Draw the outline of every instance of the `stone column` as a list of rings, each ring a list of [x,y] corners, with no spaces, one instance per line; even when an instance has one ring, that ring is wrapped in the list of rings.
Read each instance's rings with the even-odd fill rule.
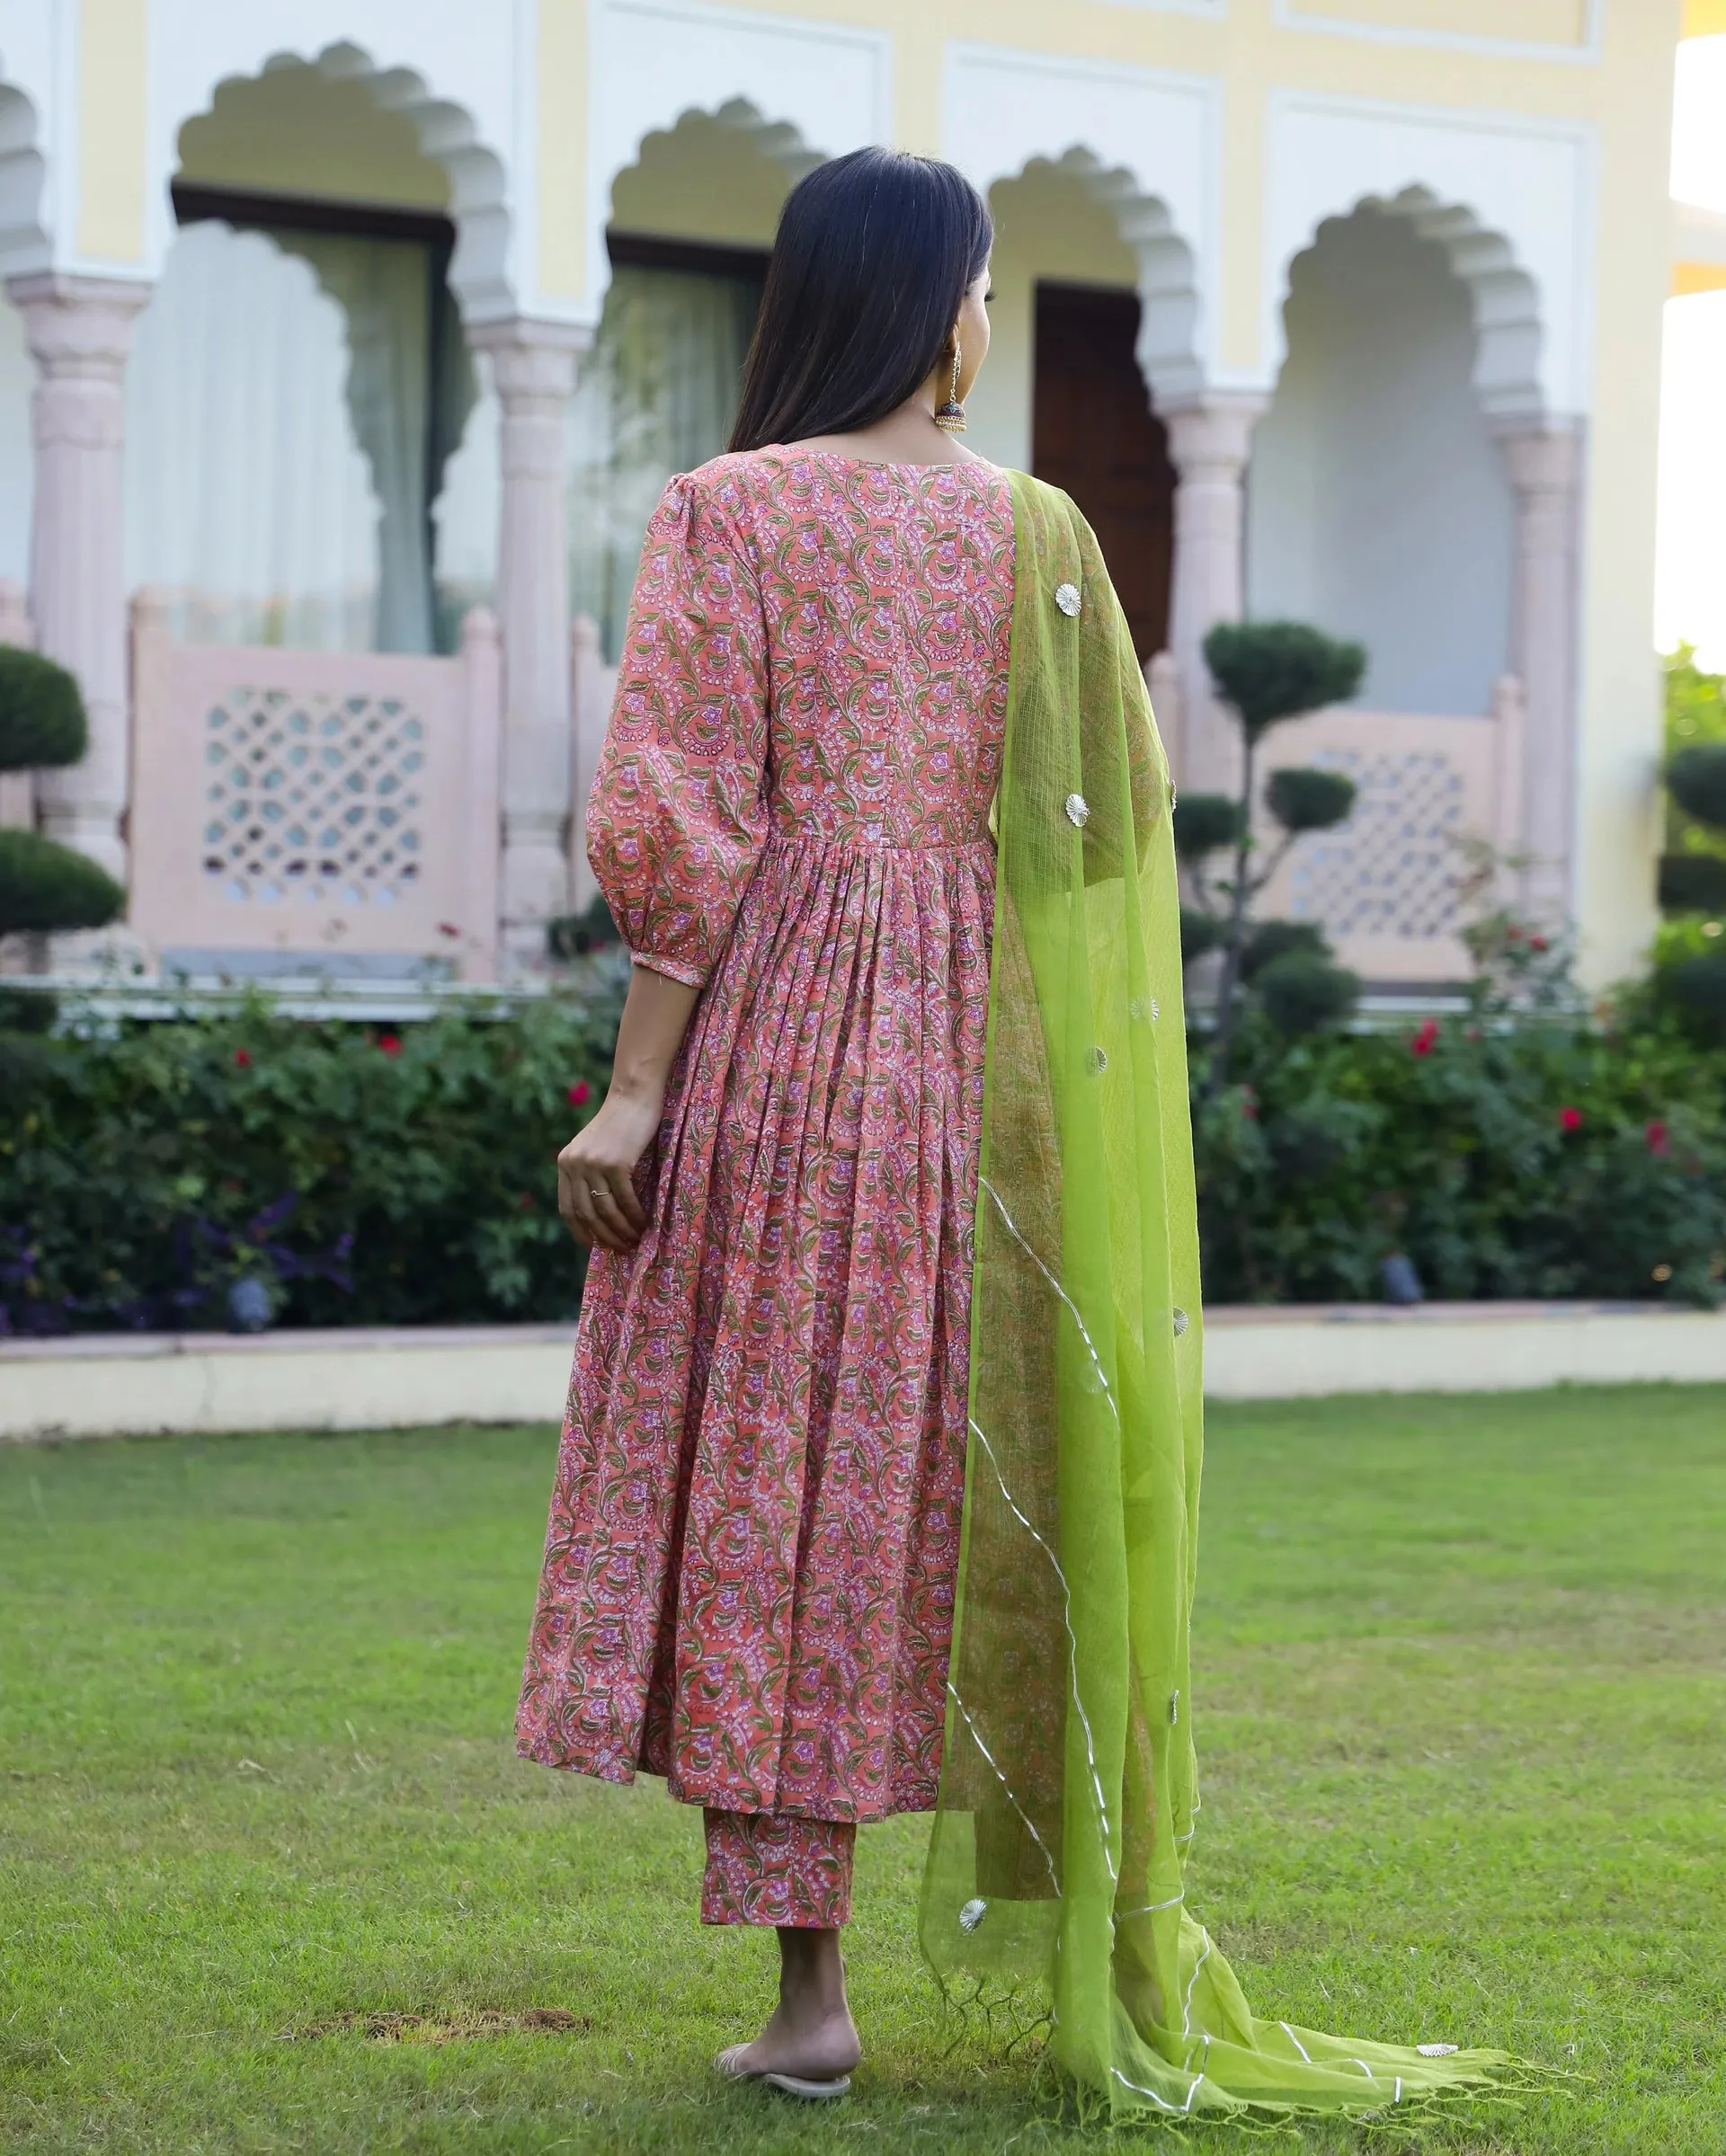
[[[122,883],[128,874],[123,821],[130,794],[122,489],[123,374],[135,317],[151,296],[148,285],[44,273],[8,280],[7,290],[21,311],[39,375],[33,395],[34,486],[30,599],[39,649],[68,668],[79,679],[88,714],[89,751],[77,766],[37,775],[40,825],[49,836],[85,851]]]
[[[1253,427],[1268,405],[1265,398],[1246,394],[1214,393],[1189,403],[1160,407],[1178,480],[1175,498],[1170,643],[1179,671],[1181,723],[1175,768],[1179,785],[1191,791],[1234,792],[1240,783],[1241,747],[1234,722],[1216,704],[1201,650],[1205,635],[1217,622],[1238,620],[1243,612],[1244,555],[1244,481]]]
[[[569,894],[565,839],[570,802],[569,620],[565,494],[565,411],[574,385],[575,356],[592,334],[574,326],[519,318],[470,328],[470,342],[488,352],[501,410],[501,514],[496,607],[502,633],[504,677],[501,796],[501,964],[505,976],[544,971],[546,921],[567,908]]]
[[[1575,424],[1539,418],[1500,421],[1497,430],[1515,493],[1517,514],[1511,669],[1521,683],[1525,705],[1520,841],[1532,858],[1521,875],[1522,901],[1535,914],[1557,918],[1571,910],[1577,758],[1576,661],[1580,438]]]

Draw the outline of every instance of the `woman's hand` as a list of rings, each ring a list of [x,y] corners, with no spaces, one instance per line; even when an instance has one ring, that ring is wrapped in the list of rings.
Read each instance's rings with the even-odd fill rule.
[[[634,1173],[659,1128],[668,1080],[699,991],[640,963],[632,969],[606,1099],[592,1120],[558,1155],[558,1211],[571,1231],[582,1243],[619,1252],[635,1248],[648,1221],[634,1188]]]
[[[661,1116],[662,1099],[649,1096],[621,1096],[612,1091],[590,1122],[568,1142],[558,1157],[558,1211],[573,1234],[584,1244],[619,1251],[633,1248],[646,1227],[646,1218],[634,1188],[634,1171],[655,1134]]]

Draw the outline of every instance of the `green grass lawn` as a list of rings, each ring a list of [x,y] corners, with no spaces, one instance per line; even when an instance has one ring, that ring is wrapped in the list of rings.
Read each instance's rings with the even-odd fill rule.
[[[621,1792],[519,1764],[508,1733],[553,1460],[552,1434],[538,1430],[85,1444],[0,1453],[0,2138],[31,2151],[1042,2151],[1091,2139],[1032,2109],[1028,2065],[952,2039],[915,1949],[920,1820],[864,1832],[850,1960],[867,2060],[850,2099],[816,2117],[759,2089],[716,2086],[706,2063],[719,2044],[750,2034],[771,1994],[773,1940],[698,1927],[699,1820],[650,1785]],[[1206,1798],[1189,1900],[1232,1956],[1259,2011],[1368,2036],[1497,2045],[1579,2074],[1568,2093],[1423,2124],[1402,2146],[1490,2155],[1726,2150],[1726,1392],[1641,1389],[1491,1399],[1356,1400],[1218,1410],[1212,1417],[1195,1691]],[[1370,2145],[1350,2126],[1306,2127],[1271,2144],[1330,2151]],[[1204,2148],[1257,2149],[1237,2128],[1196,2134]],[[565,2009],[574,2027],[521,2027],[530,2009]]]

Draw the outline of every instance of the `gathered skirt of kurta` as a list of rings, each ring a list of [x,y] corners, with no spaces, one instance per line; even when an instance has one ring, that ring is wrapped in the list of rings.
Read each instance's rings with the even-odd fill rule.
[[[635,958],[702,989],[640,1182],[651,1225],[632,1254],[595,1253],[588,1277],[517,1730],[527,1757],[614,1779],[662,1773],[675,1797],[716,1808],[860,1823],[933,1805],[939,1773],[964,1488],[971,1257],[994,891],[987,814],[1000,772],[1013,586],[1012,510],[1004,478],[987,464],[889,467],[793,449],[725,457],[671,484],[649,529],[589,821],[590,858]]]

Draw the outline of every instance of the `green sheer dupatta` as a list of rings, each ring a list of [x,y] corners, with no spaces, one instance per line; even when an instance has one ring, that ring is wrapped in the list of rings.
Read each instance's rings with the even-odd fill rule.
[[[1364,2110],[1488,2078],[1499,2054],[1349,2043],[1252,2016],[1224,1959],[1184,1906],[1183,1867],[1198,1804],[1187,1700],[1202,1434],[1200,1295],[1169,776],[1132,644],[1092,533],[1063,494],[1014,475],[1018,574],[1004,768],[994,818],[1000,856],[973,1292],[967,1489],[942,1780],[922,1895],[922,1945],[942,1982],[1051,2021],[1051,2052],[1087,2108],[1117,2117],[1272,2107]]]

